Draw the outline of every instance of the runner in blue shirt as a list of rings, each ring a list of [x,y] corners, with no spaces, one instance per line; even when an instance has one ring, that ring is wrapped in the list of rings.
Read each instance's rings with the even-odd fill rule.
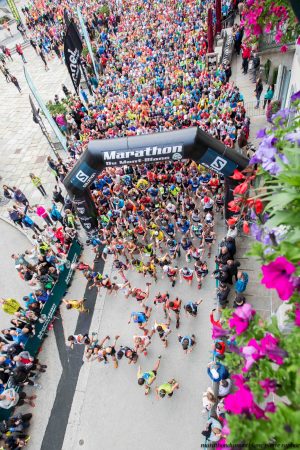
[[[192,192],[196,192],[196,191],[198,188],[200,184],[200,183],[199,179],[195,176],[189,180],[189,184],[191,187]]]
[[[143,330],[145,335],[146,335],[150,332],[149,331],[146,327],[147,322],[150,317],[152,309],[151,307],[144,306],[144,311],[142,312],[132,312],[129,319],[128,324],[132,323],[131,322],[132,319],[134,323],[138,324],[138,327]]]
[[[198,310],[198,306],[204,301],[202,299],[195,302],[191,301],[184,305],[184,309],[186,313],[186,315],[190,315],[194,317],[198,316],[197,315]]]

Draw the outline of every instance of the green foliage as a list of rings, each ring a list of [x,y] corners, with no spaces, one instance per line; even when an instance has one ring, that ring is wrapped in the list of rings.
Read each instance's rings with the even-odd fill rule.
[[[56,103],[48,102],[46,105],[48,109],[52,116],[55,116],[61,114],[66,114],[67,112],[66,104],[65,104],[62,102]]]
[[[258,259],[264,259],[264,246],[263,244],[259,242],[256,242],[252,244],[250,249],[247,253],[246,256],[252,256],[257,258]]]
[[[270,72],[271,64],[271,60],[269,59],[268,58],[264,66],[264,70],[266,83],[268,83],[269,76]]]
[[[1,17],[0,20],[0,25],[1,25],[6,22],[8,22],[12,19],[11,18],[5,15]]]
[[[85,45],[82,50],[82,57],[85,58],[86,58],[89,52],[87,47]]]
[[[235,353],[226,352],[225,355],[223,362],[227,368],[228,366],[233,373],[238,373],[243,365],[244,361],[243,357]]]
[[[264,389],[260,386],[259,381],[267,379],[276,380],[277,385],[276,392],[276,413],[265,413],[265,418],[256,419],[253,415],[227,415],[230,434],[227,439],[227,443],[236,444],[248,443],[257,444],[267,444],[272,442],[281,443],[294,443],[299,442],[300,430],[299,416],[300,412],[300,354],[299,350],[300,334],[300,328],[295,326],[288,335],[283,336],[278,327],[275,315],[269,323],[264,323],[262,327],[264,333],[269,332],[280,339],[279,346],[288,353],[282,365],[277,365],[266,357],[259,360],[253,365],[247,373],[243,372],[244,360],[240,355],[228,353],[225,357],[224,363],[233,373],[243,373],[247,385],[251,390],[258,405],[264,409],[265,402],[272,400],[264,398]],[[261,333],[258,326],[262,319],[256,314],[256,320],[249,327],[245,334],[260,341]],[[241,336],[236,338],[240,347],[244,340]]]
[[[234,445],[244,443],[248,444],[250,449],[256,444],[266,444],[266,449],[268,443],[272,449],[272,444],[285,444],[285,448],[289,448],[289,444],[296,444],[300,442],[300,429],[299,425],[300,421],[300,410],[294,410],[287,404],[282,403],[277,406],[276,412],[271,414],[269,413],[266,414],[269,420],[265,419],[257,419],[253,416],[248,419],[240,416],[229,416],[227,420],[231,433],[227,440],[227,442]],[[270,416],[272,416],[272,420],[270,420]]]
[[[277,66],[276,69],[275,67],[272,75],[272,84],[275,85],[277,81],[278,71],[279,70]],[[280,108],[280,105],[279,106]]]
[[[99,8],[98,13],[107,17],[108,15],[109,17],[110,11],[108,4],[105,4]]]
[[[240,335],[235,337],[238,353],[228,353],[224,361],[230,372],[243,375],[245,384],[251,390],[255,404],[264,410],[267,402],[274,401],[276,406],[275,412],[265,412],[265,416],[258,419],[249,413],[240,415],[227,415],[230,433],[226,440],[228,444],[247,444],[250,448],[256,444],[265,444],[267,449],[272,443],[289,445],[300,442],[300,329],[295,323],[297,305],[300,305],[300,296],[296,289],[289,300],[290,310],[287,319],[290,323],[290,331],[284,333],[279,329],[276,316],[267,321],[262,319],[257,312],[250,322],[247,329]],[[297,268],[292,277],[300,276],[300,153],[299,149],[300,117],[300,99],[293,103],[291,110],[292,120],[285,113],[272,120],[271,130],[266,132],[276,140],[264,140],[263,144],[272,156],[272,146],[281,170],[274,176],[260,166],[256,174],[259,182],[254,189],[253,201],[260,199],[264,206],[263,213],[257,215],[255,222],[261,226],[262,236],[257,238],[263,241],[255,242],[248,253],[265,264],[275,260],[278,256],[283,256]],[[278,341],[272,351],[252,361],[252,365],[245,365],[246,359],[242,352],[242,347],[249,345],[250,339],[255,339],[258,344],[267,333],[273,335]],[[259,383],[265,379],[276,383],[276,393],[266,398],[266,392]],[[227,308],[223,316],[227,321],[233,313]],[[277,361],[272,354],[277,349],[282,360]],[[233,338],[235,330],[228,330],[230,334]],[[262,240],[266,236],[270,237],[266,240]]]

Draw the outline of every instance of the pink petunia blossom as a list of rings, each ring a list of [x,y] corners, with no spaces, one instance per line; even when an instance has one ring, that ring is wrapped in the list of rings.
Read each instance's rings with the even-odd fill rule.
[[[279,339],[275,338],[272,334],[268,333],[261,340],[260,342],[261,352],[271,360],[277,364],[281,366],[284,362],[284,358],[287,356],[287,352],[279,347],[278,348]]]
[[[247,372],[251,368],[253,364],[264,356],[261,351],[261,349],[259,343],[254,338],[249,341],[248,345],[241,348],[242,353],[245,359],[245,365],[242,370],[243,372]]]
[[[264,410],[255,403],[252,406],[251,410],[250,412],[258,419],[264,418],[265,417]]]
[[[299,327],[300,327],[300,304],[298,303],[296,304],[295,317],[295,325]]]
[[[218,441],[217,445],[216,450],[231,450],[231,447],[227,447],[226,445],[226,441],[223,437],[222,439]],[[223,434],[223,429],[222,432]]]
[[[245,34],[246,38],[249,38],[251,35],[251,30],[252,29],[248,28],[245,30]]]
[[[228,435],[230,434],[230,430],[228,424],[228,420],[227,422],[226,417],[223,421],[223,425],[222,432],[223,435]]]
[[[218,326],[214,325],[213,324],[212,335],[212,339],[217,339],[221,337],[225,337],[228,336],[229,332],[229,331],[222,328]]]
[[[245,365],[242,370],[244,372],[248,372],[251,368],[253,364],[261,358],[266,357],[277,364],[281,366],[284,362],[284,358],[288,355],[286,351],[278,346],[279,340],[269,333],[267,333],[265,337],[259,342],[254,338],[249,341],[247,345],[241,348],[241,352],[245,359]]]
[[[282,53],[286,53],[288,49],[287,45],[282,45],[284,46],[281,46],[280,50]]]
[[[282,300],[287,300],[293,295],[294,287],[291,275],[296,271],[296,267],[291,263],[283,256],[279,256],[275,260],[271,262],[267,265],[262,266],[263,277],[261,281],[267,288],[271,288],[276,289],[279,296]]]
[[[256,36],[260,36],[261,35],[263,31],[261,26],[259,24],[255,23],[253,27],[253,31],[252,29],[254,35]]]
[[[266,404],[265,411],[265,412],[274,413],[275,413],[276,409],[276,404],[275,406],[274,402],[269,402]]]
[[[267,379],[261,380],[259,382],[260,386],[264,389],[264,397],[269,397],[267,396],[271,393],[275,393],[276,391],[277,384],[276,380],[273,380],[269,378],[265,378]]]
[[[282,30],[280,29],[278,30],[277,31],[275,36],[275,40],[277,44],[279,44],[282,38],[283,34]]]
[[[240,415],[238,414],[254,415],[258,419],[262,418],[268,420],[268,418],[264,413],[274,413],[276,410],[276,405],[272,402],[267,402],[265,409],[262,409],[259,405],[255,403],[253,394],[249,387],[245,383],[245,381],[241,375],[236,375],[232,377],[235,382],[235,386],[238,388],[237,391],[232,394],[230,394],[225,398],[224,403],[225,410],[230,413]]]
[[[253,407],[254,402],[253,395],[249,388],[245,387],[240,387],[237,391],[232,394],[230,394],[224,399],[224,404],[226,411],[236,414],[248,413]]]
[[[245,380],[242,374],[234,374],[236,375],[232,375],[232,377],[231,377],[237,387],[244,387],[244,384]]]
[[[273,25],[272,22],[268,22],[270,23],[267,23],[264,29],[264,30],[266,33],[270,33],[272,29]]]
[[[237,335],[239,335],[243,333],[248,328],[249,324],[250,321],[255,314],[255,310],[253,310],[250,304],[245,303],[242,307],[238,307],[233,314],[228,323],[229,323],[230,330],[231,329],[235,328]]]

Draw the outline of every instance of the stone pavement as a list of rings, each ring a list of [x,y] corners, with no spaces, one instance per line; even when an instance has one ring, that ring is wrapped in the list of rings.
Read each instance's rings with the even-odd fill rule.
[[[15,51],[15,46],[20,43],[24,45],[25,44],[26,46],[24,39],[19,31],[18,32],[17,26],[17,22],[13,21],[11,21],[10,26],[11,34],[1,26],[0,27],[0,45],[7,47],[13,52]]]
[[[275,313],[278,307],[282,303],[279,299],[274,290],[267,290],[260,284],[260,264],[253,258],[248,258],[245,254],[250,249],[253,239],[243,234],[241,239],[239,237],[237,248],[237,259],[242,262],[242,269],[249,273],[249,283],[247,287],[246,294],[247,301],[253,305],[259,312],[262,316],[266,318]],[[259,109],[254,109],[256,102],[254,90],[255,85],[252,81],[252,74],[249,73],[245,75],[242,72],[242,57],[235,54],[232,60],[232,76],[231,81],[234,81],[239,88],[244,97],[246,113],[251,119],[250,132],[250,136],[249,141],[258,147],[260,140],[256,137],[257,131],[267,126],[267,122],[265,112],[263,108],[263,101],[264,95],[269,85],[264,84],[264,89],[261,98]]]
[[[6,82],[4,76],[0,76],[0,89],[1,93],[0,112],[1,119],[0,124],[0,170],[1,182],[10,186],[16,186],[22,190],[28,198],[31,204],[44,201],[40,193],[33,185],[29,177],[30,171],[40,177],[47,192],[51,195],[56,180],[50,173],[46,160],[47,156],[54,156],[50,147],[39,126],[33,122],[31,109],[28,95],[30,91],[25,80],[21,58],[15,54],[12,62],[7,63],[8,69],[17,78],[23,93],[19,93],[14,85]],[[41,58],[37,56],[32,48],[28,47],[23,51],[28,62],[26,66],[41,96],[45,102],[53,98],[56,93],[62,97],[61,84],[65,84],[71,89],[69,76],[64,65],[56,58],[49,62],[49,71],[45,72]],[[7,207],[0,207],[0,215],[7,217],[6,211]],[[61,156],[64,157],[65,152],[61,151]]]
[[[265,110],[263,108],[263,99],[268,86],[264,84],[264,89],[261,96],[260,105],[259,109],[255,109],[256,104],[256,100],[254,91],[255,85],[252,80],[253,76],[248,70],[248,74],[244,75],[242,71],[242,59],[241,55],[234,54],[231,65],[232,67],[232,76],[230,81],[235,83],[244,97],[244,100],[246,111],[247,116],[249,116],[251,121],[250,130],[250,136],[249,141],[256,146],[259,142],[256,136],[258,130],[259,130],[267,125]]]
[[[197,290],[195,280],[191,287],[185,282],[177,282],[173,289],[167,279],[160,280],[156,283],[152,282],[149,305],[153,306],[151,300],[158,291],[170,293],[171,298],[178,295],[184,303],[202,298],[204,302],[199,306],[197,318],[186,317],[182,311],[180,328],[176,331],[174,316],[171,323],[172,331],[167,349],[163,348],[158,336],[154,335],[147,356],[141,355],[137,364],[128,366],[127,360],[123,359],[119,362],[119,368],[115,370],[112,364],[104,365],[97,362],[84,363],[80,373],[64,442],[63,450],[77,450],[81,449],[94,450],[101,448],[120,450],[128,449],[135,450],[142,448],[148,450],[155,448],[162,450],[197,450],[203,441],[201,433],[207,419],[207,414],[201,414],[202,406],[202,393],[211,383],[206,371],[207,364],[211,359],[211,328],[209,322],[209,312],[216,306],[215,295],[215,280],[209,276],[205,279],[202,290]],[[131,312],[141,310],[134,299],[126,300],[123,294],[109,295],[100,292],[96,304],[92,324],[90,330],[98,333],[101,338],[109,334],[112,340],[116,334],[121,334],[120,343],[131,347],[133,334],[142,335],[135,324],[127,324]],[[149,396],[145,397],[143,390],[137,383],[137,371],[139,363],[144,371],[151,370],[160,353],[162,357],[157,378]],[[174,397],[161,400],[155,400],[155,387],[174,377],[180,384],[180,390],[174,393]],[[184,335],[195,333],[198,344],[191,354],[185,356],[177,339],[177,333]],[[146,283],[149,279],[130,271],[129,279],[133,286],[137,286],[145,289]],[[160,306],[154,306],[150,322],[164,320],[163,312]],[[209,261],[210,274],[216,268],[212,257]],[[110,264],[106,264],[104,273],[111,274]],[[224,234],[223,226],[219,226],[219,236]],[[184,259],[181,255],[179,267],[184,264]],[[111,277],[115,280],[117,273],[113,271]]]
[[[31,412],[35,415],[30,430],[31,439],[29,447],[33,450],[39,450],[43,435],[56,393],[57,385],[61,372],[61,366],[54,334],[50,333],[43,346],[43,350],[39,356],[41,362],[48,365],[47,371],[37,382],[41,384],[42,389],[38,390],[26,386],[25,391],[31,394],[37,394],[36,404],[36,408],[28,410],[28,406],[20,408],[19,411],[24,412]],[[1,289],[1,297],[6,298],[13,297],[22,303],[22,297],[29,294],[31,290],[29,286],[19,277],[17,271],[15,270],[13,261],[10,257],[11,253],[22,252],[32,247],[27,238],[14,227],[0,220],[0,231],[1,237],[0,241],[1,261],[0,279]],[[0,330],[11,326],[10,321],[11,317],[0,310]]]

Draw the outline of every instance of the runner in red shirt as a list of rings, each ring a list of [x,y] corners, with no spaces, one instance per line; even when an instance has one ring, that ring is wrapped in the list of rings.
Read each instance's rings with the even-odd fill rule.
[[[164,307],[165,314],[168,314],[169,318],[170,316],[170,311],[172,311],[175,313],[176,319],[176,328],[179,328],[180,322],[180,311],[182,302],[176,296],[176,299],[171,301],[168,299],[165,304]]]

